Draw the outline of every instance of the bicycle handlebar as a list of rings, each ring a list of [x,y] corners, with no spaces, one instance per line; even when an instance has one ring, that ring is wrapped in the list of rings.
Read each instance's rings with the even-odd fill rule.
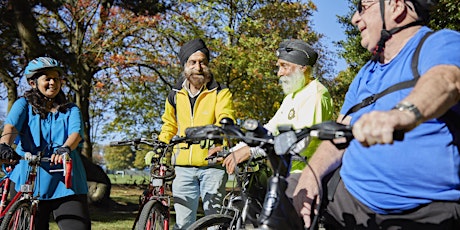
[[[160,145],[160,141],[156,139],[138,138],[133,139],[120,141],[113,141],[109,143],[109,146],[113,147],[116,146],[134,146],[140,144],[144,144],[148,145],[152,147],[156,147],[156,146]]]
[[[309,136],[316,137],[321,140],[333,140],[341,138],[345,138],[345,143],[334,143],[335,146],[339,148],[345,148],[353,138],[351,127],[331,121],[325,122],[306,128],[298,130],[294,130],[290,127],[280,127],[281,134],[277,136],[273,136],[255,120],[247,120],[243,125],[244,130],[235,125],[225,125],[221,126],[211,125],[187,128],[185,132],[185,136],[172,138],[171,143],[180,143],[197,144],[204,140],[221,140],[225,138],[231,138],[238,139],[247,143],[251,146],[259,146],[267,143],[275,145],[276,153],[280,155],[288,150],[288,148],[302,139]]]
[[[295,130],[290,126],[283,126],[279,127],[280,135],[273,136],[255,120],[246,120],[243,125],[244,130],[233,124],[226,124],[221,126],[211,125],[187,128],[183,137],[176,137],[171,140],[171,143],[179,143],[184,142],[190,144],[197,144],[206,139],[211,140],[221,140],[225,138],[231,138],[238,139],[245,142],[250,146],[256,146],[263,145],[267,143],[275,145],[277,155],[282,155],[293,145],[299,141],[310,136],[315,137],[321,140],[330,140],[338,149],[342,149],[346,148],[354,137],[352,131],[352,126],[338,123],[334,121],[325,121],[303,129]],[[400,141],[404,139],[404,133],[401,129],[394,132],[394,139]],[[340,139],[344,139],[340,142],[335,142]]]
[[[63,156],[63,162],[59,162],[62,163],[63,167],[62,169],[50,169],[49,171],[50,173],[59,172],[63,172],[63,176],[66,178],[64,180],[66,188],[71,188],[72,186],[72,160],[69,155],[68,153],[64,153]],[[24,155],[23,159],[29,162],[29,164],[37,164],[40,162],[50,162],[52,158],[48,157],[40,157],[39,155],[35,155],[27,151]]]

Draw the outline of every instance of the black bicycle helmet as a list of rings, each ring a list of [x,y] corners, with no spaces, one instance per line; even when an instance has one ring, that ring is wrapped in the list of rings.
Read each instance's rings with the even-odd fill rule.
[[[438,0],[408,0],[406,1],[411,1],[414,5],[415,9],[414,9],[419,17],[419,20],[421,20],[425,23],[423,24],[427,24],[429,20],[429,11],[432,7],[438,3]]]
[[[388,41],[392,36],[394,34],[404,29],[414,26],[427,24],[429,19],[429,12],[430,8],[438,3],[438,0],[405,0],[412,2],[415,8],[415,11],[419,17],[418,20],[415,21],[403,26],[394,28],[387,30],[386,27],[384,15],[385,4],[384,3],[385,0],[380,0],[380,8],[381,16],[383,24],[381,33],[381,37],[378,43],[373,55],[372,60],[378,61],[380,57],[380,53],[384,51],[386,41]]]
[[[25,75],[27,79],[28,80],[29,80],[33,79],[36,74],[48,69],[54,69],[58,71],[61,76],[63,73],[62,69],[58,61],[52,58],[46,57],[39,57],[29,62],[25,69]]]

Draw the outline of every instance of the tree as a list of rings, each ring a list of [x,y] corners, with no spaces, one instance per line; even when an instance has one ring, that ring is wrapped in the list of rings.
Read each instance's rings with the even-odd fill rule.
[[[38,56],[47,55],[55,58],[62,62],[66,69],[67,83],[69,89],[69,96],[81,109],[84,125],[84,145],[82,154],[90,158],[92,153],[90,110],[91,103],[95,103],[95,98],[91,96],[94,78],[101,75],[101,71],[115,67],[120,69],[130,67],[112,63],[117,59],[111,59],[114,50],[120,45],[125,45],[125,39],[129,39],[130,33],[152,24],[151,18],[142,15],[155,15],[157,11],[166,9],[168,5],[155,0],[148,1],[148,5],[143,4],[144,1],[92,1],[88,0],[62,1],[57,0],[51,1],[35,1],[20,0],[16,1],[2,1],[0,5],[2,30],[1,37],[3,46],[1,58],[0,78],[8,90],[9,108],[18,96],[17,87],[22,74],[24,65],[28,61]],[[124,10],[116,5],[127,7],[132,16],[136,12],[135,16],[130,18],[129,25],[139,24],[139,27],[134,27],[116,24],[118,11]]]
[[[88,0],[40,0],[34,1],[20,0],[8,1],[0,1],[0,37],[2,44],[0,63],[0,78],[7,91],[9,108],[21,93],[20,79],[23,75],[23,70],[26,63],[36,57],[46,55],[58,60],[64,65],[67,87],[68,97],[80,107],[84,124],[84,142],[82,152],[84,165],[87,172],[87,178],[91,183],[88,196],[92,202],[107,198],[110,191],[110,181],[106,175],[101,175],[102,169],[91,162],[92,152],[91,119],[93,116],[96,124],[104,118],[102,113],[101,102],[94,92],[93,86],[101,86],[107,77],[112,77],[113,73],[128,73],[139,65],[148,66],[152,63],[136,58],[137,50],[144,48],[140,43],[135,44],[131,43],[134,34],[146,27],[154,26],[157,21],[152,15],[156,15],[157,11],[166,9],[168,4],[153,0],[146,1],[134,0],[119,1],[107,0],[96,1]],[[118,58],[127,53],[129,58]],[[137,64],[134,60],[141,60]]]
[[[128,146],[124,146],[113,148],[114,147],[105,146],[104,151],[104,158],[107,164],[107,169],[112,170],[120,170],[130,168],[132,167],[132,162],[134,161],[135,155],[135,151]]]
[[[217,80],[227,85],[234,94],[234,102],[238,119],[254,118],[262,122],[268,121],[278,108],[283,98],[281,90],[278,85],[278,79],[274,73],[276,60],[275,51],[278,45],[283,39],[292,38],[303,39],[318,48],[320,52],[325,52],[323,47],[320,43],[321,35],[312,31],[309,23],[312,12],[317,9],[311,1],[266,1],[262,0],[240,1],[221,0],[208,1],[189,0],[179,1],[162,15],[163,20],[153,27],[147,28],[143,31],[148,35],[148,47],[153,46],[144,55],[157,64],[152,75],[143,75],[145,80],[140,82],[125,78],[119,81],[108,91],[104,86],[103,92],[117,92],[108,96],[111,101],[117,101],[112,112],[117,115],[114,120],[105,127],[105,132],[123,132],[128,138],[141,135],[146,136],[153,132],[158,132],[161,124],[160,116],[163,109],[167,91],[178,79],[183,67],[178,63],[177,54],[183,43],[193,38],[203,37],[211,51],[211,68]],[[319,62],[316,75],[321,78],[331,74],[331,61],[325,54]],[[147,97],[149,101],[142,100]]]

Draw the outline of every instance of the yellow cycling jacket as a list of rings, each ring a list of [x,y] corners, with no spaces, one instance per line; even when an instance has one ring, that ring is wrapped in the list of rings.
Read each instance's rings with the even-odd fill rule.
[[[193,108],[191,108],[191,102],[187,90],[182,87],[183,81],[178,82],[169,95],[165,103],[165,110],[162,119],[163,123],[159,137],[159,140],[168,143],[176,135],[185,136],[185,129],[189,127],[209,125],[211,124],[220,125],[219,122],[222,118],[230,118],[235,121],[232,99],[232,94],[227,87],[219,83],[212,79],[202,90],[197,97]],[[191,145],[189,149],[181,149],[187,144],[181,144],[174,148],[174,153],[172,157],[172,164],[182,166],[205,166],[210,165],[206,159],[208,153],[208,149],[203,149],[198,145]]]

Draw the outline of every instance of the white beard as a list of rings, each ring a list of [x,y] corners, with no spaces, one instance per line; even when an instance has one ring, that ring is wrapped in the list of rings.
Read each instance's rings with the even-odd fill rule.
[[[288,76],[281,76],[279,80],[279,84],[281,84],[284,94],[287,95],[295,92],[302,88],[305,84],[305,78],[304,73],[299,70],[297,70]]]

